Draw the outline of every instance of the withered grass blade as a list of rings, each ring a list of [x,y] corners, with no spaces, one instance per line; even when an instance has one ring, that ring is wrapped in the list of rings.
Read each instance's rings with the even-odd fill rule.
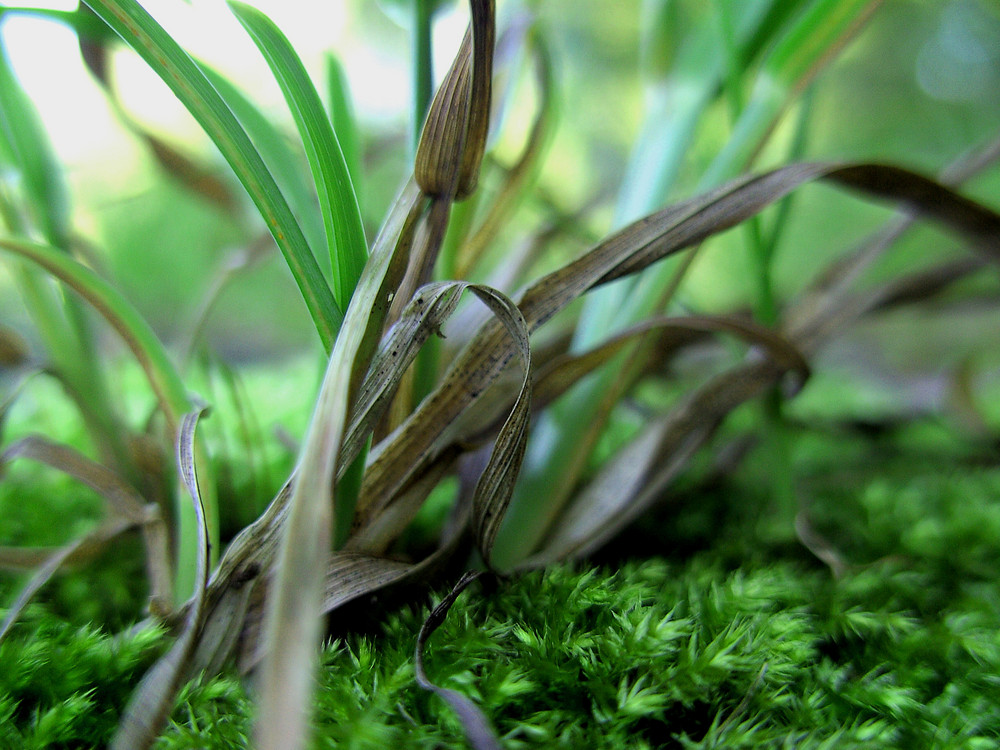
[[[776,332],[750,320],[727,316],[692,316],[676,318],[663,316],[647,320],[615,335],[602,344],[582,354],[565,353],[538,368],[535,386],[535,409],[541,408],[563,393],[581,379],[608,361],[635,339],[652,334],[660,334],[656,343],[658,360],[663,361],[686,343],[703,339],[702,334],[718,332],[733,334],[748,343],[763,348],[773,360],[798,373],[802,382],[809,376],[810,368],[804,356],[791,341]]]
[[[896,217],[864,240],[851,252],[830,266],[815,280],[792,306],[786,315],[786,327],[792,336],[797,336],[804,320],[817,321],[826,317],[833,318],[844,314],[841,304],[853,284],[901,237],[915,224],[917,217],[915,213],[906,212]],[[940,172],[940,180],[944,185],[955,186],[975,176],[1000,158],[1000,136],[993,139],[963,155]]]
[[[408,185],[378,239],[361,276],[332,351],[287,500],[287,515],[283,520],[272,587],[268,594],[265,615],[265,649],[258,682],[259,707],[255,728],[257,748],[299,748],[305,741],[321,632],[325,570],[328,564],[334,525],[337,521],[331,492],[338,470],[350,462],[340,452],[347,427],[349,404],[373,353],[412,235],[412,229],[423,201]]]
[[[94,530],[83,536],[56,550],[36,550],[46,556],[39,562],[37,569],[13,603],[8,607],[6,615],[0,627],[0,642],[2,642],[27,605],[38,591],[42,588],[63,565],[78,559],[90,557],[103,549],[108,542],[133,526],[131,521],[120,517],[110,519],[104,522]],[[6,549],[0,549],[0,565],[4,564]],[[11,558],[17,560],[17,548],[13,548]],[[34,562],[29,558],[17,562]]]
[[[416,181],[427,195],[453,200],[465,198],[475,190],[486,145],[491,105],[493,53],[495,41],[494,0],[470,0],[472,20],[457,55],[442,84],[431,103],[417,149],[414,172]]]
[[[371,516],[367,522],[354,529],[345,547],[345,551],[374,555],[384,554],[417,515],[429,495],[442,480],[454,471],[459,449],[444,452],[395,498],[377,514]]]
[[[492,453],[476,485],[472,500],[472,528],[478,548],[487,566],[491,565],[494,542],[510,501],[525,452],[531,412],[532,385],[531,380],[531,354],[528,327],[516,305],[503,295],[487,287],[477,285],[470,287],[501,321],[517,347],[523,370],[523,378],[509,415],[502,425],[495,441]]]
[[[652,505],[666,486],[682,471],[695,453],[712,435],[723,418],[737,406],[764,393],[778,382],[786,370],[772,362],[766,361],[738,367],[716,377],[684,399],[683,403],[664,416],[650,422],[636,438],[604,465],[602,469],[554,522],[549,537],[543,541],[539,551],[517,567],[529,568],[590,553],[623,529]]]
[[[427,618],[421,627],[415,651],[415,665],[416,681],[420,687],[434,693],[446,701],[459,717],[470,745],[476,750],[500,750],[501,744],[491,723],[479,707],[466,696],[456,691],[435,685],[427,676],[424,666],[423,653],[428,639],[443,622],[452,605],[465,588],[480,577],[480,572],[467,572]]]
[[[780,362],[744,365],[716,378],[687,398],[679,408],[651,423],[606,466],[552,525],[552,530],[539,552],[527,561],[523,567],[531,567],[592,552],[650,507],[670,481],[683,469],[695,451],[707,441],[726,414],[741,403],[762,393],[779,382],[790,363],[787,358],[781,367]],[[794,340],[803,352],[812,352],[829,338],[867,314],[892,306],[923,300],[958,280],[987,266],[987,258],[973,257],[948,262],[929,269],[894,278],[871,290],[855,293],[842,289],[823,310],[812,306],[799,325],[800,334]]]
[[[378,418],[376,407],[385,403],[385,397],[392,391],[419,347],[431,332],[440,326],[457,305],[459,294],[467,288],[489,307],[514,343],[522,361],[524,371],[520,388],[509,415],[500,429],[493,452],[480,480],[473,503],[473,525],[480,548],[487,560],[498,525],[510,496],[524,451],[531,403],[530,363],[531,359],[527,326],[516,305],[503,295],[486,286],[464,282],[437,282],[422,287],[414,297],[405,315],[389,333],[375,360],[372,375],[361,391],[363,398],[350,439],[355,446],[366,425]],[[357,509],[357,527],[363,528],[373,523],[397,497],[399,493],[380,495],[363,490]],[[412,456],[408,479],[416,478],[440,456],[428,442],[426,450]],[[470,392],[466,394],[467,404],[475,401],[482,393]],[[461,380],[462,373],[452,375]]]
[[[661,259],[734,226],[808,181],[825,179],[884,198],[895,198],[958,232],[992,257],[1000,259],[1000,215],[929,179],[899,168],[871,165],[799,164],[756,176],[747,176],[706,194],[665,209],[629,225],[566,266],[541,278],[525,291],[518,305],[529,328],[532,332],[591,288],[643,269]],[[413,476],[413,456],[428,456],[445,431],[479,394],[501,373],[515,352],[499,322],[487,322],[456,359],[437,387],[398,430],[373,450],[364,491],[375,497],[391,497]]]
[[[292,482],[288,480],[259,518],[238,534],[228,546],[209,585],[206,600],[205,627],[192,663],[193,669],[218,667],[235,654],[250,654],[249,660],[256,662],[259,650],[255,642],[247,642],[246,619],[260,618],[260,611],[271,583],[269,579],[279,553],[285,527],[289,514]],[[368,265],[381,271],[381,277],[363,275],[358,294],[368,300],[371,306],[351,374],[352,390],[357,391],[374,355],[395,289],[405,270],[407,254],[413,239],[413,231],[424,205],[423,195],[412,179],[401,191],[376,239]],[[350,463],[346,456],[340,466]]]
[[[28,436],[9,446],[0,457],[0,467],[17,458],[26,458],[49,466],[79,481],[89,487],[106,501],[110,524],[120,519],[126,523],[124,528],[139,527],[143,533],[147,571],[150,587],[149,609],[155,614],[164,614],[171,609],[173,583],[171,577],[168,532],[159,507],[152,503],[146,503],[137,490],[115,472],[96,462],[71,447],[53,442],[39,436]],[[95,547],[89,542],[69,555],[78,556]],[[101,539],[109,538],[99,530],[94,532]]]
[[[197,478],[194,440],[197,423],[203,411],[189,412],[183,416],[178,433],[177,450],[177,463],[180,476],[191,497],[198,522],[198,549],[195,593],[192,604],[187,612],[183,629],[170,649],[143,678],[130,699],[110,746],[111,750],[143,750],[152,746],[172,710],[176,693],[185,675],[203,625],[204,602],[208,579],[209,552],[208,531]]]

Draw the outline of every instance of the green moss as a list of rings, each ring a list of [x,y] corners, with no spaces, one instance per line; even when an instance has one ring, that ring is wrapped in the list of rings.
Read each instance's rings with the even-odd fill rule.
[[[433,678],[476,699],[490,715],[508,748],[549,747],[990,747],[1000,738],[1000,669],[1000,599],[995,585],[982,585],[935,612],[920,612],[927,575],[888,563],[834,582],[824,571],[791,564],[768,564],[731,572],[704,558],[680,567],[660,561],[630,563],[618,572],[562,566],[502,584],[495,592],[462,598],[431,642],[426,665]],[[317,747],[463,747],[461,727],[441,702],[413,686],[412,647],[426,608],[416,608],[393,615],[376,641],[353,637],[326,649],[317,706]],[[226,676],[188,687],[160,748],[241,747],[249,727],[249,702],[239,683]]]
[[[791,536],[760,535],[760,528],[791,526],[769,499],[763,455],[751,454],[743,468],[715,488],[700,487],[628,532],[627,544],[611,548],[594,565],[560,566],[464,593],[426,649],[426,667],[431,678],[476,700],[491,718],[508,748],[645,747],[994,748],[1000,740],[1000,590],[995,570],[1000,551],[1000,477],[981,446],[961,440],[937,422],[870,432],[842,429],[804,433],[794,441],[793,465],[802,506],[812,526],[846,566],[839,580]],[[59,622],[64,607],[83,600],[76,573],[61,580],[0,649],[0,747],[98,746],[109,739],[128,694],[165,643],[155,632],[114,640],[98,629]],[[337,640],[325,648],[315,709],[316,748],[465,747],[460,724],[443,702],[414,684],[413,647],[430,603],[386,614],[380,632]],[[158,749],[245,748],[252,725],[252,700],[245,684],[233,675],[197,678],[184,688]]]
[[[94,627],[73,625],[59,620],[40,607],[30,607],[9,638],[0,645],[0,747],[51,749],[103,746],[107,742],[135,685],[161,652],[165,643],[164,635],[156,629],[146,629],[127,636],[113,637]]]

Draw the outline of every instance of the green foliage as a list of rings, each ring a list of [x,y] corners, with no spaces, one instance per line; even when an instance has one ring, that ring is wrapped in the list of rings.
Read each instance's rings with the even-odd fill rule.
[[[27,611],[13,636],[0,645],[0,746],[7,748],[52,748],[97,747],[106,743],[136,682],[160,653],[165,643],[162,631],[150,627],[125,636],[112,636],[92,626],[70,624],[59,620],[38,606]]]
[[[506,570],[591,555],[670,490],[671,505],[635,523],[587,569],[564,566],[507,580],[482,595],[466,593],[426,649],[430,680],[483,706],[509,747],[977,746],[997,739],[998,598],[994,571],[1000,540],[995,452],[919,415],[927,406],[891,394],[904,373],[887,371],[890,390],[863,404],[853,380],[838,393],[810,382],[801,403],[787,406],[780,386],[822,367],[827,340],[904,303],[928,311],[955,280],[972,277],[947,303],[996,298],[996,284],[978,271],[997,256],[1000,214],[952,189],[1000,157],[1000,140],[934,179],[881,164],[795,164],[714,187],[760,162],[821,155],[823,95],[797,100],[880,6],[878,0],[767,0],[747,4],[654,2],[620,12],[603,35],[642,44],[643,120],[617,195],[604,188],[617,173],[583,146],[547,174],[557,98],[573,101],[571,120],[597,107],[605,129],[625,75],[566,96],[555,61],[583,15],[528,0],[497,29],[493,0],[472,0],[470,32],[432,103],[431,24],[440,2],[407,1],[414,50],[412,127],[417,165],[369,249],[355,184],[373,153],[363,153],[344,76],[329,54],[326,108],[297,49],[265,15],[236,1],[230,5],[269,63],[299,132],[294,139],[250,97],[192,57],[133,0],[87,0],[177,94],[229,164],[202,165],[132,115],[110,72],[110,36],[90,11],[52,16],[74,26],[86,63],[116,116],[162,171],[154,200],[184,192],[164,208],[185,252],[132,274],[134,290],[151,287],[177,329],[165,275],[193,319],[177,360],[135,308],[97,244],[119,237],[132,265],[155,228],[139,211],[85,244],[63,198],[61,167],[29,99],[1,57],[0,131],[2,247],[45,354],[11,358],[13,413],[29,371],[63,386],[87,432],[56,429],[66,446],[24,436],[35,424],[17,418],[0,460],[0,558],[6,567],[39,569],[32,594],[66,558],[89,566],[57,575],[0,655],[28,654],[0,696],[13,741],[29,747],[105,743],[129,748],[154,742],[163,716],[175,705],[164,747],[300,747],[311,720],[317,746],[455,746],[475,708],[456,719],[429,687],[412,655],[417,629],[440,620],[419,607],[388,615],[377,606],[378,635],[350,634],[324,651],[321,691],[311,700],[321,615],[387,585],[418,582],[441,562]],[[203,325],[228,283],[274,248],[280,248],[323,343],[326,371],[302,445],[267,450],[274,394],[244,391],[237,371],[203,353]],[[813,283],[808,281],[850,232],[795,234],[789,192],[820,178],[913,211]],[[990,339],[961,309],[944,345],[955,410],[979,441],[996,432],[974,379],[992,360],[969,349]],[[731,304],[716,316],[688,292],[688,271],[704,243],[746,220],[735,277],[753,315]],[[938,220],[983,256],[915,270],[909,259],[864,278],[918,214]],[[119,363],[106,354],[74,292],[117,331],[147,375],[143,399],[111,398]],[[142,682],[122,717],[123,692],[139,683],[136,665],[161,648],[158,635],[123,635],[100,661],[104,632],[138,620],[146,593],[151,613],[174,626],[173,645]],[[568,260],[559,254],[592,229],[571,204],[576,163],[585,164],[616,231]],[[833,203],[811,207],[808,222],[861,226],[879,213]],[[218,415],[194,448],[193,389],[201,378]],[[253,702],[238,677],[217,664],[262,655]],[[458,300],[468,287],[496,317],[480,326]],[[976,126],[929,160],[934,168],[984,135]],[[226,555],[185,606],[207,548]],[[175,451],[191,497],[203,495],[208,521],[191,510],[171,460]],[[530,70],[534,121],[526,128],[518,109]],[[781,255],[794,244],[801,273],[787,285]],[[81,537],[108,520],[116,537],[84,546]],[[297,387],[294,424],[303,421],[314,389]],[[72,675],[43,695],[32,680],[55,680],[58,669]],[[260,215],[240,212],[239,181]],[[213,665],[176,694],[177,677]],[[173,563],[177,611],[162,580]],[[3,601],[16,601],[16,579],[3,578]],[[706,343],[719,331],[739,334],[735,344]],[[211,259],[223,241],[241,246],[226,258]],[[506,113],[488,140],[494,101]],[[195,256],[218,267],[204,280]],[[287,351],[295,339],[272,323]],[[99,708],[106,682],[118,692]],[[143,545],[151,591],[143,591]]]
[[[465,592],[431,640],[424,655],[430,677],[477,700],[494,722],[506,748],[641,747],[991,747],[1000,737],[1000,653],[1000,583],[984,563],[1000,556],[1000,470],[954,464],[952,432],[926,424],[889,440],[843,435],[809,440],[796,459],[813,463],[809,515],[851,565],[838,580],[800,548],[792,555],[783,543],[765,543],[747,531],[746,514],[717,518],[713,546],[691,557],[608,562],[599,567],[561,565]],[[23,746],[44,738],[71,744],[108,736],[118,717],[110,709],[91,715],[96,694],[118,706],[163,639],[149,631],[115,642],[86,627],[77,631],[35,608],[13,642],[0,648],[3,705]],[[462,747],[461,728],[443,702],[413,685],[413,650],[417,632],[430,609],[405,606],[367,635],[360,631],[333,642],[324,650],[314,717],[316,747]],[[253,712],[249,695],[239,678],[201,676],[183,687],[159,750],[244,747]],[[743,498],[749,513],[774,514],[755,480],[753,460],[722,492]],[[701,509],[692,505],[676,513],[679,526],[688,528]],[[845,489],[845,471],[859,490]],[[919,454],[918,445],[941,451]]]

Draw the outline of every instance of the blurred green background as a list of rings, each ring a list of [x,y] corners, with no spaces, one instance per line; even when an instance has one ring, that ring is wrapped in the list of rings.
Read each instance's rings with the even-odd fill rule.
[[[234,215],[192,194],[156,165],[145,145],[115,119],[103,95],[84,67],[72,32],[54,21],[5,14],[0,22],[12,63],[48,125],[56,150],[65,161],[76,225],[100,262],[169,344],[182,343],[218,270],[260,233],[246,202]],[[888,0],[842,55],[813,82],[805,154],[810,159],[867,159],[903,163],[931,173],[991,135],[1000,121],[1000,3],[983,0]],[[553,212],[572,213],[588,202],[594,207],[554,251],[572,254],[611,228],[615,197],[643,119],[646,101],[658,88],[684,84],[664,74],[680,36],[714,11],[712,2],[583,0],[499,1],[501,29],[534,8],[553,46],[558,103],[557,125],[534,199],[525,204],[501,241],[512,246]],[[371,238],[402,179],[408,174],[409,38],[399,13],[401,3],[338,0],[324,4],[281,2],[259,3],[288,34],[320,82],[323,50],[332,49],[345,67],[364,141],[363,211]],[[319,348],[309,320],[281,258],[274,252],[227,287],[207,321],[206,338],[213,350],[231,362],[270,361]],[[886,211],[823,187],[808,187],[796,194],[796,212],[779,248],[775,273],[779,293],[789,295],[888,215]],[[293,133],[290,118],[262,60],[221,2],[149,2],[148,7],[187,48],[229,76]],[[220,158],[183,109],[133,54],[122,48],[114,56],[113,73],[125,107],[142,125],[240,191]],[[699,309],[720,310],[745,303],[749,295],[742,234],[737,229],[712,241],[693,268],[684,302]],[[522,64],[519,75],[501,81],[496,99],[505,124],[494,155],[501,165],[513,161],[531,121],[535,94]],[[701,125],[673,197],[689,195],[708,161],[725,143],[732,122],[722,101]],[[873,273],[880,277],[951,250],[953,243],[932,229],[919,229]],[[447,2],[435,18],[436,76],[441,77],[464,27],[467,8]],[[756,166],[761,168],[785,162],[797,108],[791,109]],[[0,268],[0,316],[28,332],[20,300]],[[967,192],[995,205],[1000,176],[995,170],[968,185]],[[661,29],[650,28],[650,19],[661,15],[670,22]],[[990,310],[986,322],[1000,322]]]

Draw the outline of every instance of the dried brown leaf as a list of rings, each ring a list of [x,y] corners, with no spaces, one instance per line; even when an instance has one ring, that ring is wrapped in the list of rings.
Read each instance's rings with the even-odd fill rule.
[[[882,197],[895,197],[960,233],[992,258],[1000,258],[1000,215],[924,177],[899,168],[874,165],[797,164],[760,175],[741,178],[711,192],[670,207],[627,226],[573,262],[533,283],[522,296],[518,306],[532,332],[589,289],[623,276],[641,271],[656,261],[738,224],[804,183],[823,178]],[[499,376],[515,352],[498,321],[487,322],[450,367],[438,388],[425,399],[402,427],[373,450],[363,492],[373,497],[391,498],[414,476],[433,461],[435,452],[443,451],[442,436],[475,398]]]
[[[204,603],[208,580],[209,548],[207,523],[197,479],[194,444],[194,436],[197,423],[203,411],[184,414],[178,431],[177,452],[177,466],[183,482],[191,497],[197,517],[198,549],[195,593],[192,604],[187,612],[183,629],[171,648],[144,677],[132,695],[109,747],[113,750],[144,750],[154,743],[172,708],[177,690],[186,673],[203,625]]]
[[[106,521],[93,531],[54,551],[50,551],[16,599],[9,607],[0,629],[0,641],[1,643],[26,606],[38,591],[47,583],[60,567],[75,559],[89,557],[103,548],[109,541],[133,526],[132,522],[123,518],[113,518]],[[9,550],[17,558],[17,548]]]
[[[431,635],[443,622],[452,605],[465,588],[480,577],[481,572],[467,572],[430,614],[421,627],[415,651],[415,663],[416,681],[420,687],[436,694],[448,703],[458,716],[462,724],[470,745],[476,750],[500,750],[501,744],[490,721],[478,706],[466,696],[456,691],[441,687],[430,681],[424,668],[423,654],[427,641]]]
[[[461,200],[473,192],[477,184],[488,133],[491,104],[493,54],[495,38],[494,0],[470,0],[472,20],[451,68],[431,103],[417,149],[414,176],[422,190],[430,196]]]

